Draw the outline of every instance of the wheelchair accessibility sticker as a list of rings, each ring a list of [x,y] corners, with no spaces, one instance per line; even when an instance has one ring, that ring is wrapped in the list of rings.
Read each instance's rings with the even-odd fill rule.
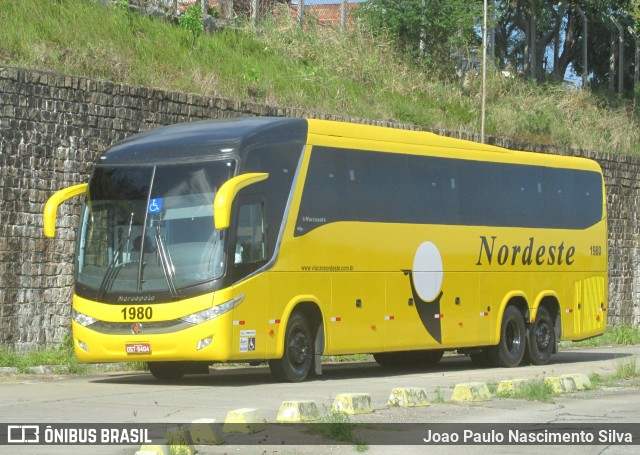
[[[242,330],[240,333],[240,352],[250,352],[256,350],[256,337],[255,339],[256,331],[254,330]]]
[[[148,213],[158,213],[160,212],[162,208],[163,198],[155,198],[150,200],[148,208]]]

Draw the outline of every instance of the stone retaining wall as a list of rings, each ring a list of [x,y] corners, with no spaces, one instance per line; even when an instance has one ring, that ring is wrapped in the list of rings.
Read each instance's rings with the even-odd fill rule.
[[[56,240],[44,239],[42,231],[42,210],[47,198],[58,189],[87,181],[96,158],[111,144],[132,134],[160,126],[197,119],[255,116],[311,117],[416,129],[412,126],[314,113],[305,111],[113,83],[32,70],[0,67],[0,345],[20,349],[57,344],[69,330],[75,232],[79,215],[80,202],[63,204],[60,209]],[[640,160],[632,157],[515,142],[491,137],[489,142],[509,148],[588,157],[601,162],[608,186],[610,280],[609,285],[609,323],[640,325],[638,260],[639,255],[638,234],[640,227],[638,219]],[[461,137],[448,131],[433,131],[440,134]],[[478,140],[472,136],[465,139]]]

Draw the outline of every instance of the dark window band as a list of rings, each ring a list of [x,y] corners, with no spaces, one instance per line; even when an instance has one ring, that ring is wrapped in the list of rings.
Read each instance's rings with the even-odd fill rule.
[[[512,164],[322,147],[313,147],[295,232],[295,236],[301,236],[325,224],[342,221],[512,227],[564,229],[584,229],[599,222],[602,217],[602,176],[597,172],[528,165]]]

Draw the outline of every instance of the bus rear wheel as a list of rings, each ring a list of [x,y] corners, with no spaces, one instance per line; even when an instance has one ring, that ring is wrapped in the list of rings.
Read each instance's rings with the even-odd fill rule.
[[[300,382],[306,379],[310,373],[313,364],[314,354],[314,341],[307,321],[303,314],[297,312],[292,314],[288,321],[285,336],[285,342],[283,358],[269,361],[269,366],[272,376],[278,380],[292,382]]]
[[[536,319],[530,328],[527,342],[527,360],[534,365],[543,365],[547,363],[553,353],[555,345],[555,333],[553,321],[549,313],[544,307],[540,307],[537,312]]]
[[[493,347],[488,350],[488,357],[492,365],[503,367],[514,367],[519,365],[524,357],[526,345],[526,330],[523,316],[519,309],[514,306],[510,306],[505,309],[501,326],[500,339],[498,345]]]

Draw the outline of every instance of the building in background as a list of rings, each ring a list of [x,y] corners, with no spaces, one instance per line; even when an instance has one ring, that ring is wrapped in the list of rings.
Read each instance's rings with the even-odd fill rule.
[[[360,4],[366,2],[366,0],[333,0],[292,0],[290,4],[293,16],[297,18],[301,3],[303,7],[303,15],[308,18],[311,17],[318,23],[322,25],[339,27],[342,26],[343,16],[343,9],[346,5],[347,10],[345,17],[346,26],[352,26],[354,21],[353,18],[353,13]]]

